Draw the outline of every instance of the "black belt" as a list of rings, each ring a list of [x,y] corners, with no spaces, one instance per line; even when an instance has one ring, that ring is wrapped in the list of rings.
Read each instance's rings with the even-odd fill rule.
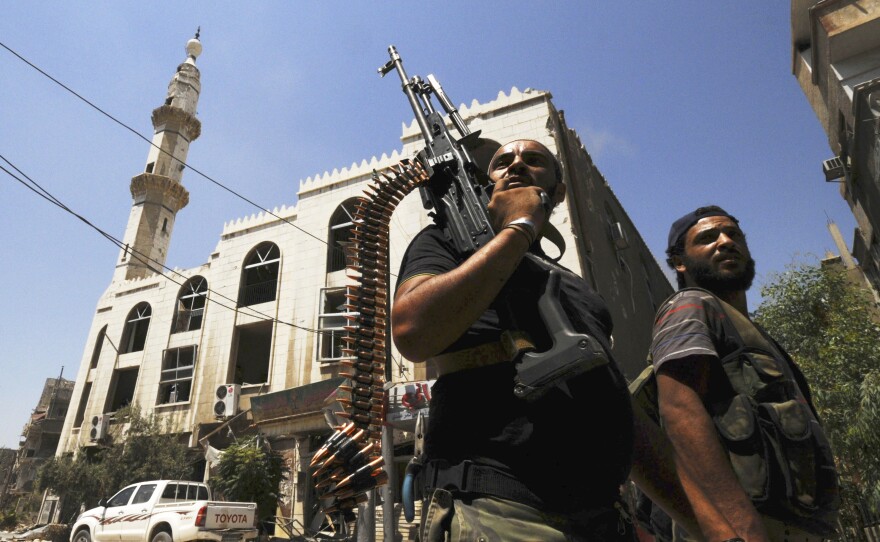
[[[450,465],[445,461],[440,460],[428,462],[423,468],[424,493],[427,497],[433,489],[445,489],[453,492],[482,494],[501,498],[517,502],[539,509],[543,507],[543,501],[537,496],[523,483],[511,475],[498,469],[466,460],[455,465]]]

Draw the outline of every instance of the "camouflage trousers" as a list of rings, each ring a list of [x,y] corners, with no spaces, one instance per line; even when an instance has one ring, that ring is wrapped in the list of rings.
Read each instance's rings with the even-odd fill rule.
[[[448,490],[436,489],[425,503],[422,513],[420,535],[420,542],[633,542],[637,540],[633,526],[623,518],[617,509],[611,506],[582,512],[575,516],[545,513],[521,503],[489,496],[466,499],[454,498]]]

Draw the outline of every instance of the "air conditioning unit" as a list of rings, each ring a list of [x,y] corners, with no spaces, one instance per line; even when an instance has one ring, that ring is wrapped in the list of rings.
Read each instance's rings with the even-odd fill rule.
[[[840,155],[823,161],[822,167],[826,182],[831,182],[836,180],[845,176],[846,170],[846,164]]]
[[[106,437],[110,417],[109,414],[100,414],[92,417],[91,420],[89,437],[91,441],[100,441]]]
[[[629,247],[627,236],[620,222],[615,222],[611,224],[611,236],[615,245],[617,249],[624,249]]]
[[[222,384],[216,389],[215,398],[214,412],[217,417],[230,417],[237,413],[240,390],[240,384]]]

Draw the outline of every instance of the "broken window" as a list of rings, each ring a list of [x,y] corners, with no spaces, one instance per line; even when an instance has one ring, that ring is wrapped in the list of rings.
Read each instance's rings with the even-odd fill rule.
[[[151,316],[151,308],[148,303],[142,302],[134,307],[127,317],[125,326],[122,336],[120,354],[143,351]]]
[[[268,383],[272,344],[273,321],[264,321],[236,328],[237,340],[233,341],[236,346],[235,358],[235,372],[233,382],[246,386],[248,385]]]
[[[133,399],[139,371],[136,367],[135,369],[115,370],[111,382],[111,391],[108,395],[108,402],[106,406],[105,412],[115,412],[121,408],[130,405]]]
[[[208,289],[207,281],[202,276],[195,276],[188,281],[181,289],[178,297],[175,317],[172,323],[172,333],[191,331],[200,329],[202,324],[206,303],[206,297]]]
[[[318,343],[319,361],[326,362],[340,360],[343,356],[342,350],[345,344],[342,339],[345,333],[344,327],[348,321],[345,316],[358,314],[348,311],[345,307],[347,301],[345,297],[346,288],[321,288],[320,311],[318,317]]]
[[[264,242],[257,246],[246,258],[239,291],[238,306],[248,306],[275,300],[280,264],[280,250],[274,243]]]
[[[352,198],[342,203],[331,216],[329,229],[327,273],[344,270],[350,262],[345,253],[345,248],[351,244],[353,236],[352,234],[353,218],[355,214],[355,208],[360,198]]]
[[[165,404],[183,402],[188,402],[190,398],[197,350],[196,345],[164,350],[157,404]]]

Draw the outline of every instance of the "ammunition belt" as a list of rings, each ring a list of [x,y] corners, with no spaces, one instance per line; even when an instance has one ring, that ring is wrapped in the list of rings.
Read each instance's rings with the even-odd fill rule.
[[[426,496],[434,489],[443,489],[456,493],[464,493],[488,495],[513,501],[539,509],[543,509],[543,501],[537,496],[522,482],[504,471],[467,460],[452,466],[444,460],[429,461],[422,469],[423,491]]]
[[[310,465],[322,511],[326,514],[341,510],[350,510],[367,499],[366,492],[389,482],[381,451],[381,429],[384,423],[384,393],[386,358],[386,322],[388,315],[389,297],[387,281],[390,218],[398,203],[413,190],[428,181],[428,175],[418,161],[402,160],[387,173],[373,171],[372,182],[359,200],[352,220],[351,241],[345,248],[347,277],[355,281],[347,289],[345,306],[349,323],[345,327],[343,358],[339,363],[348,370],[338,373],[348,379],[338,390],[337,401],[345,410],[334,414],[348,421],[344,426],[338,427],[311,459]]]

